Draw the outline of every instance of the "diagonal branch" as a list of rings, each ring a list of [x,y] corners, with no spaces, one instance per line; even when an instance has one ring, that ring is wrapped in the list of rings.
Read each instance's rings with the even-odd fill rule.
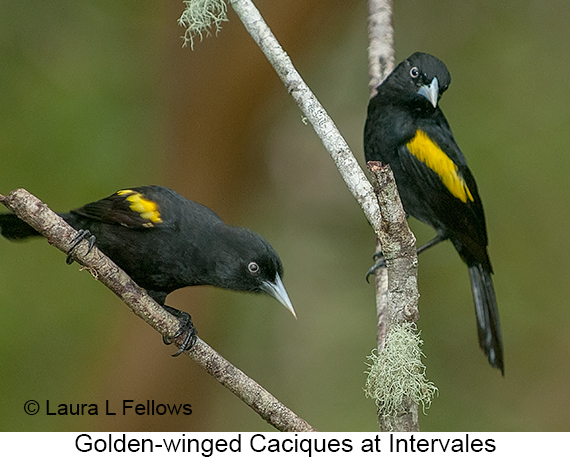
[[[281,431],[317,431],[280,402],[265,389],[221,356],[202,340],[198,338],[193,348],[185,353],[218,381],[242,400],[270,424]],[[169,338],[176,334],[179,328],[179,321],[160,306],[122,270],[110,259],[95,247],[88,254],[88,241],[82,241],[73,252],[73,259],[89,270],[94,277],[110,289],[129,306],[132,311],[160,333]],[[16,189],[6,196],[0,195],[0,202],[44,236],[50,244],[67,254],[71,248],[77,232],[60,217],[34,196],[24,189]],[[179,347],[184,339],[184,334],[173,341]]]
[[[251,0],[228,0],[250,34],[267,58],[283,82],[286,88],[312,126],[336,165],[348,188],[360,205],[366,217],[377,234],[379,230],[381,217],[377,199],[374,190],[350,149],[347,143],[326,111],[295,68],[291,60],[278,41]]]

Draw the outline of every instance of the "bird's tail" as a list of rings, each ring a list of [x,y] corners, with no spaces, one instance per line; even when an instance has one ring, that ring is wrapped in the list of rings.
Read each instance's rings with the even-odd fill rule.
[[[32,236],[38,236],[41,234],[25,222],[20,219],[14,214],[10,213],[6,214],[0,214],[0,232],[2,236],[12,241],[22,240]]]
[[[469,267],[469,271],[473,294],[477,321],[479,342],[480,346],[485,353],[491,366],[500,369],[504,376],[504,370],[503,347],[499,319],[497,303],[490,269],[481,264],[476,264]]]

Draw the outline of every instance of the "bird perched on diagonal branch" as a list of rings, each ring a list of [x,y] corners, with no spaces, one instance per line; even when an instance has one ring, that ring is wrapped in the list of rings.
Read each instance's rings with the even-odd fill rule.
[[[440,98],[450,85],[451,78],[447,68],[440,60],[429,54],[417,52],[399,64],[377,89],[378,94],[370,99],[364,133],[365,157],[367,161],[379,161],[390,166],[393,172],[405,212],[436,229],[436,237],[418,249],[418,253],[445,240],[451,241],[462,259],[468,266],[476,312],[479,343],[492,366],[504,372],[503,347],[496,298],[492,278],[493,271],[487,249],[488,243],[484,211],[475,180],[467,165],[466,159],[457,145],[447,120],[438,105]],[[382,260],[369,271],[369,275],[381,264]]]
[[[270,244],[262,237],[249,229],[227,225],[209,208],[185,198],[174,191],[160,186],[145,186],[120,190],[108,197],[60,215],[66,222],[79,231],[74,247],[83,239],[87,239],[109,257],[121,268],[158,303],[180,320],[181,326],[179,335],[186,331],[187,338],[176,355],[192,346],[196,338],[196,332],[189,314],[166,305],[166,296],[173,291],[187,286],[207,285],[244,292],[265,292],[277,299],[296,317],[295,312],[282,281],[283,269],[279,256]],[[0,214],[0,233],[9,240],[21,240],[41,234],[13,214]],[[68,263],[72,262],[72,249],[68,256]]]

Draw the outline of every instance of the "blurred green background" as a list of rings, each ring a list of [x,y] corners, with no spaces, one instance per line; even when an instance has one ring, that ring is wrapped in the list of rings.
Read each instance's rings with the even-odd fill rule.
[[[232,10],[221,34],[196,43],[194,51],[181,47],[183,30],[176,23],[184,5],[180,1],[60,0],[29,2],[3,0],[0,4],[0,194],[23,186],[57,210],[67,210],[103,197],[122,187],[155,183],[165,185],[214,209],[228,223],[247,226],[264,235],[280,254],[286,269],[284,281],[299,317],[297,322],[273,299],[201,287],[177,291],[168,298],[171,305],[191,312],[201,337],[314,426],[323,431],[377,431],[375,407],[363,394],[365,359],[375,345],[374,287],[363,280],[375,246],[373,234],[325,150]],[[472,2],[407,0],[394,2],[397,61],[420,49],[436,55],[446,63],[454,79],[441,104],[478,181],[485,208],[506,352],[506,376],[490,368],[478,347],[468,272],[449,243],[421,256],[419,270],[421,329],[429,378],[439,387],[439,396],[419,424],[423,431],[570,431],[570,356],[568,154],[570,140],[569,29],[570,3],[558,1],[486,1]],[[162,344],[159,336],[86,272],[65,265],[64,255],[41,240],[14,244],[0,238],[0,431],[114,431],[260,431],[273,429],[190,360],[169,357],[173,349]],[[362,134],[368,97],[366,2],[302,0],[257,1],[259,9],[362,163]],[[105,399],[116,406],[124,399],[192,404],[192,416],[103,416]],[[99,403],[100,416],[45,416],[45,400],[53,404]],[[31,398],[40,402],[42,412],[27,417],[22,406]],[[420,243],[432,237],[430,228],[411,222]]]

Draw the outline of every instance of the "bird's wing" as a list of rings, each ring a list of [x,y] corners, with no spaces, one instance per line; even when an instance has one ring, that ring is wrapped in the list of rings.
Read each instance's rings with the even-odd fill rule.
[[[150,228],[163,223],[159,205],[154,201],[146,197],[135,189],[128,189],[119,191],[108,197],[98,201],[87,204],[82,207],[72,211],[72,213],[86,217],[90,219],[105,223],[122,225],[131,228]]]
[[[414,138],[404,145],[400,146],[399,153],[403,166],[409,168],[408,176],[416,176],[416,185],[422,190],[426,202],[445,226],[482,246],[487,246],[487,238],[484,214],[481,201],[475,181],[466,163],[465,159],[448,129],[420,129]]]

